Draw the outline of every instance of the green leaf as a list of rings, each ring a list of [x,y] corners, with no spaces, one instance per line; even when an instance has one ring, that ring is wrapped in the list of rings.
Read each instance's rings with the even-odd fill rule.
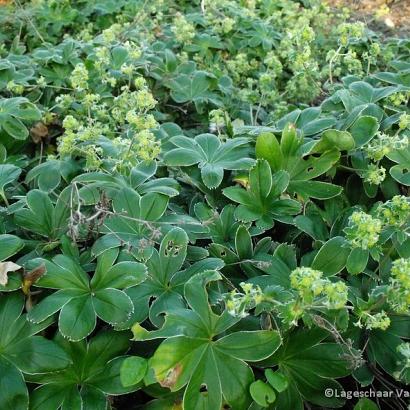
[[[207,90],[209,89],[209,85],[208,74],[202,71],[195,71],[193,75],[181,74],[171,81],[170,85],[171,91],[171,96],[174,101],[178,103],[194,102],[200,100],[208,98]]]
[[[121,370],[123,362],[128,358],[123,356],[124,357],[117,357],[113,359],[106,364],[105,369],[101,372],[97,374],[90,380],[90,384],[99,390],[108,395],[118,395],[131,392],[137,390],[141,385],[138,383],[128,386],[124,386],[121,381]]]
[[[297,130],[294,124],[288,123],[284,128],[282,134],[281,143],[280,143],[282,154],[284,158],[285,164],[289,158],[295,156],[302,142],[302,138],[297,135]]]
[[[283,157],[280,145],[277,139],[274,134],[270,133],[262,133],[257,137],[255,151],[256,149],[256,157],[259,159],[263,159],[267,160],[272,170],[275,171],[281,169],[283,161]]]
[[[167,338],[158,348],[148,363],[154,372],[155,378],[162,386],[177,391],[186,386],[184,397],[184,408],[195,410],[199,403],[207,408],[221,408],[223,399],[233,408],[247,408],[250,403],[248,388],[253,379],[252,371],[239,357],[260,360],[268,356],[280,345],[280,337],[276,331],[257,331],[232,333],[218,339],[217,335],[225,332],[239,320],[224,312],[220,317],[214,313],[210,307],[206,290],[207,285],[222,277],[215,271],[205,271],[192,276],[184,286],[184,296],[192,310],[179,308],[168,313],[161,329],[149,332],[137,324],[133,326],[134,338],[138,340],[148,340],[158,338]],[[209,393],[201,391],[204,385]]]
[[[238,229],[235,236],[235,248],[239,257],[241,260],[246,259],[251,259],[253,255],[253,249],[252,240],[250,234],[245,226],[241,225]]]
[[[78,341],[88,336],[94,329],[96,325],[96,317],[94,311],[92,299],[89,295],[78,297],[72,299],[62,307],[59,318],[59,328],[62,335],[72,341]]]
[[[267,198],[271,191],[272,187],[272,175],[271,170],[267,161],[263,160],[258,160],[253,168],[249,171],[249,183],[252,190],[252,194],[259,198]]]
[[[121,382],[123,386],[128,387],[136,384],[140,382],[145,376],[148,370],[148,363],[145,358],[134,356],[132,356],[127,358],[123,361],[121,365],[120,376]]]
[[[289,174],[285,171],[278,171],[272,177],[267,161],[258,159],[256,165],[250,170],[249,186],[247,190],[236,187],[228,187],[223,190],[223,194],[232,200],[241,204],[236,210],[235,215],[238,219],[244,222],[258,221],[261,227],[270,228],[273,224],[273,219],[281,220],[300,211],[300,207],[299,203],[293,200],[285,199],[277,199],[287,188],[289,181]]]
[[[309,330],[300,330],[289,334],[283,345],[267,362],[271,365],[277,365],[288,381],[290,387],[278,395],[277,402],[278,409],[303,408],[301,401],[304,399],[318,406],[329,408],[335,408],[340,407],[344,404],[344,400],[336,396],[330,397],[325,397],[325,388],[341,391],[342,387],[335,379],[346,376],[350,373],[349,362],[346,355],[348,351],[336,343],[320,343],[328,334],[319,328]]]
[[[126,48],[121,46],[115,46],[111,51],[113,67],[118,70],[122,67],[121,66],[125,63],[128,56],[128,52]]]
[[[374,136],[380,127],[376,118],[371,116],[362,116],[357,119],[350,129],[350,131],[354,139],[356,147],[360,147],[364,145],[370,141]]]
[[[24,246],[24,242],[18,237],[13,235],[5,234],[1,235],[0,236],[0,262],[5,260],[9,258],[15,254]]]
[[[257,380],[251,384],[250,389],[250,393],[254,401],[259,405],[263,407],[267,407],[271,404],[275,402],[276,398],[276,394],[272,388],[261,380]]]
[[[89,277],[79,265],[70,258],[64,255],[58,255],[54,257],[52,262],[44,259],[36,259],[32,261],[32,265],[36,267],[44,264],[47,272],[33,285],[35,286],[56,289],[75,289],[82,290],[86,292],[89,288]]]
[[[28,407],[28,391],[22,374],[14,365],[0,356],[0,398],[1,408],[5,410],[26,410]]]
[[[29,133],[28,130],[21,120],[12,116],[8,116],[1,124],[5,132],[7,133],[15,139],[20,140],[24,140],[28,137]]]
[[[353,248],[350,253],[348,257],[346,267],[349,273],[352,274],[358,274],[364,271],[367,265],[369,257],[369,252],[370,251],[359,248]]]
[[[149,193],[141,197],[139,207],[140,205],[140,218],[146,221],[155,221],[159,219],[164,213],[167,207],[169,198],[167,196],[155,193]]]
[[[112,288],[123,289],[137,285],[145,280],[147,273],[147,269],[144,264],[130,261],[123,261],[125,262],[120,262],[109,268],[103,273],[101,279],[98,284],[93,280],[98,277],[94,275],[91,283],[94,289]]]
[[[29,192],[26,197],[28,209],[21,209],[15,212],[15,220],[18,225],[28,230],[43,236],[49,237],[53,237],[55,227],[53,223],[54,208],[52,203],[47,194],[39,190],[34,189]]]
[[[245,138],[238,138],[230,139],[222,144],[216,135],[210,134],[200,134],[193,139],[182,136],[172,137],[171,142],[180,148],[169,150],[164,156],[165,163],[170,166],[186,166],[198,163],[201,170],[201,176],[204,183],[208,188],[213,189],[219,186],[223,179],[224,169],[231,170],[239,170],[248,169],[253,165],[254,161],[249,156],[247,145],[249,140]]]
[[[6,352],[5,357],[11,361],[23,372],[30,374],[45,373],[63,369],[69,365],[70,361],[65,351],[55,343],[40,336],[33,336],[29,338],[21,340],[9,345]]]
[[[54,409],[58,409],[61,405],[64,400],[67,390],[66,386],[58,386],[51,384],[46,384],[48,385],[43,385],[35,389],[30,395],[30,410]]]
[[[224,175],[224,171],[223,167],[217,165],[211,164],[205,164],[201,169],[201,174],[202,180],[207,187],[211,189],[213,189],[217,187],[221,184]]]
[[[353,137],[349,132],[345,131],[341,131],[334,129],[323,131],[320,141],[314,148],[314,152],[324,152],[335,148],[341,151],[349,151],[355,148],[355,141]]]
[[[398,182],[404,185],[409,186],[410,186],[410,170],[409,165],[393,165],[395,166],[391,167],[389,171],[391,176]]]
[[[74,297],[80,296],[84,295],[84,291],[77,289],[62,289],[58,291],[53,293],[42,300],[42,303],[37,304],[28,312],[27,317],[28,320],[34,323],[40,323],[49,317],[57,312],[69,301]]]
[[[115,324],[125,322],[133,312],[134,306],[130,298],[123,292],[117,289],[108,289],[96,290],[92,301],[96,315],[106,322],[111,324]]]
[[[284,374],[279,371],[273,372],[273,370],[271,369],[266,369],[265,372],[265,376],[268,382],[274,389],[280,393],[286,390],[289,386],[288,381],[284,375]]]
[[[321,247],[319,251],[316,255],[312,263],[311,268],[319,270],[323,272],[325,276],[331,276],[336,274],[342,270],[346,266],[347,260],[350,254],[350,248],[346,246],[346,241],[343,237],[337,236],[329,240]]]
[[[329,199],[339,195],[342,192],[343,188],[339,186],[328,183],[316,181],[291,181],[289,185],[289,189],[291,192],[295,192],[304,197],[309,198],[321,199],[322,200]]]
[[[22,171],[21,169],[16,166],[9,164],[0,164],[0,191],[3,197],[4,195],[4,190],[5,186],[14,182],[17,181]]]
[[[371,400],[367,398],[361,398],[356,404],[353,410],[379,410],[379,409],[378,405]]]
[[[259,331],[240,331],[226,336],[220,339],[215,343],[215,347],[226,354],[241,360],[250,361],[260,361],[270,356],[278,349],[281,344],[281,339],[279,334],[275,331],[267,331],[261,330]]]

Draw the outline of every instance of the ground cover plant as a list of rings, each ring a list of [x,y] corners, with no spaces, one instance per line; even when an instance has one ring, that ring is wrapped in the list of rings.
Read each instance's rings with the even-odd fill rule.
[[[351,17],[347,9],[335,10],[321,0],[271,0],[166,1],[156,0],[28,1],[0,1],[0,409],[13,410],[140,409],[281,410],[351,408],[360,409],[407,409],[410,374],[410,107],[410,38],[387,37]]]

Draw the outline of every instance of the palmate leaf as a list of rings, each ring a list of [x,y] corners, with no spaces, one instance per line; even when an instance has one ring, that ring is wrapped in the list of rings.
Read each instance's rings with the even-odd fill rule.
[[[170,81],[168,85],[171,90],[171,96],[174,101],[178,103],[182,103],[193,102],[199,108],[201,103],[205,102],[209,99],[214,100],[216,96],[209,90],[210,86],[210,74],[204,71],[194,71],[193,73],[189,74],[182,73]]]
[[[227,140],[225,143],[221,143],[218,137],[212,134],[200,134],[193,139],[183,136],[172,137],[171,142],[178,147],[167,152],[164,156],[165,163],[170,166],[188,166],[197,164],[201,170],[201,174],[202,180],[207,187],[211,189],[217,188],[221,184],[224,174],[224,170],[245,170],[250,168],[254,162],[249,156],[248,139],[244,138],[236,138]]]
[[[197,203],[194,208],[195,216],[208,228],[208,232],[203,236],[206,238],[211,237],[213,243],[224,244],[233,243],[236,231],[240,224],[234,217],[235,206],[231,204],[225,206],[220,213],[209,207],[204,203]]]
[[[110,196],[114,198],[121,189],[126,188],[130,188],[135,190],[141,195],[149,193],[156,193],[171,197],[178,195],[178,184],[173,178],[153,178],[157,170],[157,163],[154,161],[142,161],[130,170],[129,175],[124,175],[120,173],[114,173],[109,174],[102,172],[90,172],[77,176],[73,181],[83,184],[79,191],[81,198],[90,204],[97,203],[100,199],[100,191],[102,190]],[[88,198],[92,198],[91,202]]]
[[[10,184],[16,181],[19,177],[22,171],[21,169],[14,165],[8,164],[0,164],[0,197],[7,205],[7,200],[5,194],[5,187]]]
[[[369,366],[374,366],[377,364],[385,372],[389,374],[393,377],[403,369],[403,357],[397,349],[398,346],[408,340],[410,332],[410,318],[405,315],[394,314],[390,316],[391,324],[386,330],[374,329],[370,331],[356,327],[350,326],[347,336],[353,340],[355,348],[360,349],[366,348],[366,356],[367,362],[360,368],[355,370],[353,376],[364,385],[372,382],[374,375]]]
[[[228,187],[223,190],[223,194],[231,200],[240,204],[236,210],[235,214],[238,219],[245,222],[257,221],[257,225],[267,228],[272,227],[274,219],[284,222],[292,222],[291,216],[300,212],[300,205],[297,201],[290,199],[280,199],[280,195],[287,189],[289,182],[289,174],[285,171],[278,171],[272,176],[270,166],[266,160],[258,160],[255,166],[250,170],[249,177],[249,188],[245,189],[238,187]]]
[[[98,255],[107,249],[121,246],[123,243],[127,243],[134,256],[140,259],[148,259],[152,252],[153,247],[150,241],[144,246],[141,242],[148,242],[145,240],[152,237],[152,227],[155,226],[155,222],[161,218],[167,209],[169,197],[155,192],[151,192],[141,196],[131,188],[122,188],[115,196],[113,200],[113,205],[114,215],[106,219],[105,223],[102,230],[106,235],[97,240],[93,247],[93,254]]]
[[[133,326],[134,340],[148,340],[166,337],[149,361],[149,365],[153,370],[157,381],[164,387],[177,391],[185,387],[183,402],[184,409],[219,409],[224,402],[234,408],[245,408],[250,404],[249,387],[253,380],[253,371],[244,361],[259,361],[272,355],[282,343],[277,331],[240,331],[221,336],[221,334],[227,332],[239,319],[230,315],[226,312],[219,316],[213,312],[209,304],[206,289],[207,283],[221,279],[220,273],[214,271],[207,271],[194,275],[184,286],[184,297],[191,309],[177,309],[167,314],[163,327],[156,331],[148,332],[138,324]]]
[[[299,195],[303,198],[328,199],[338,195],[342,192],[342,188],[327,182],[317,181],[312,180],[318,177],[329,171],[331,167],[337,163],[340,157],[340,149],[344,149],[349,148],[354,141],[350,136],[345,146],[339,140],[337,144],[332,144],[328,139],[324,138],[320,141],[311,143],[303,144],[303,139],[298,136],[296,129],[293,125],[289,123],[284,127],[281,139],[279,143],[275,135],[268,133],[263,133],[258,136],[256,143],[256,157],[267,160],[273,172],[284,171],[288,172],[289,180],[287,188],[289,193]],[[310,154],[321,152],[319,157]]]
[[[130,328],[136,321],[141,322],[148,317],[155,326],[161,326],[163,322],[163,314],[172,310],[185,307],[186,305],[183,299],[183,288],[186,281],[193,275],[199,272],[211,269],[220,269],[223,265],[222,259],[212,258],[204,259],[182,269],[187,253],[188,237],[184,230],[178,228],[174,228],[166,234],[161,242],[159,250],[154,249],[151,257],[146,263],[148,270],[147,279],[142,283],[125,291],[131,299],[136,307],[134,312],[128,321],[120,327]]]
[[[130,188],[123,188],[117,192],[113,200],[113,210],[116,213],[105,220],[102,232],[106,234],[97,240],[94,244],[92,249],[94,254],[98,256],[107,249],[119,247],[125,243],[127,244],[131,252],[136,258],[145,260],[149,258],[153,250],[152,235],[152,229],[156,226],[155,222],[161,218],[167,209],[169,198],[168,196],[153,192],[148,193],[142,196],[134,190]]]
[[[17,293],[0,296],[0,383],[2,387],[0,394],[1,407],[10,410],[18,410],[27,409],[28,403],[28,392],[24,381],[23,374],[38,374],[56,371],[67,367],[70,363],[70,357],[57,344],[40,336],[34,335],[50,325],[50,320],[36,325],[27,322],[25,315],[21,315],[24,305],[24,297]]]
[[[410,154],[409,145],[404,149],[398,150],[396,149],[392,151],[386,156],[391,160],[398,164],[392,166],[389,171],[391,176],[398,182],[403,185],[410,186]]]
[[[209,251],[211,255],[221,259],[225,262],[224,273],[229,275],[231,277],[237,277],[239,273],[238,268],[239,266],[248,278],[259,276],[262,272],[258,267],[258,262],[265,261],[270,259],[269,252],[272,248],[272,242],[270,238],[266,237],[257,242],[255,246],[253,244],[251,235],[248,229],[244,225],[240,225],[235,232],[234,245],[232,246],[215,243],[210,244]]]
[[[76,205],[76,201],[71,199],[73,187],[70,185],[61,192],[55,204],[54,205],[47,193],[41,191],[36,189],[29,191],[26,197],[27,208],[18,209],[14,214],[16,224],[28,231],[47,239],[48,241],[58,239],[61,235],[67,231],[68,227],[67,221],[70,215],[70,207]]]
[[[4,98],[0,99],[0,130],[2,129],[13,138],[19,140],[23,140],[27,138],[29,134],[28,130],[22,121],[35,121],[41,119],[41,112],[36,106],[27,99],[22,97],[15,97],[13,98]]]
[[[76,343],[70,342],[59,335],[56,336],[55,341],[71,359],[72,364],[62,371],[53,374],[37,375],[28,377],[29,382],[40,384],[30,395],[30,410],[51,409],[56,410],[60,409],[80,410],[86,408],[98,410],[105,410],[107,406],[107,396],[124,394],[137,390],[141,384],[134,383],[126,387],[122,385],[120,378],[120,369],[127,357],[122,355],[128,350],[130,333],[126,332],[102,331],[87,342],[84,340]]]
[[[34,285],[59,290],[45,298],[29,312],[28,319],[35,323],[41,322],[60,310],[58,325],[60,332],[70,340],[82,340],[94,330],[97,317],[108,323],[115,325],[126,321],[135,309],[131,300],[123,290],[129,287],[134,286],[146,279],[146,267],[138,262],[121,262],[114,264],[118,256],[119,250],[115,248],[106,251],[98,258],[95,273],[91,280],[88,275],[76,261],[64,255],[57,255],[52,261],[37,259],[31,263],[38,265],[45,264],[46,274]]]
[[[274,408],[278,410],[300,410],[304,409],[303,400],[309,401],[315,405],[330,408],[338,408],[343,406],[344,399],[337,397],[325,397],[325,390],[330,387],[334,392],[343,388],[335,379],[348,375],[351,371],[349,367],[349,357],[346,350],[342,345],[335,343],[323,342],[328,335],[324,330],[317,328],[310,330],[300,330],[290,333],[280,348],[268,359],[261,364],[265,366],[277,366],[286,378],[289,384],[287,389],[277,395],[277,399],[274,404]]]

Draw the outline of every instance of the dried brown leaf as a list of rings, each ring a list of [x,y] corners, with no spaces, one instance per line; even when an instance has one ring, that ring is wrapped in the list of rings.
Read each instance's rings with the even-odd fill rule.
[[[47,126],[42,122],[37,122],[30,130],[30,134],[34,143],[39,143],[49,135],[49,131]]]
[[[35,282],[46,273],[46,268],[44,264],[43,264],[25,274],[23,280],[23,284],[22,289],[25,294],[29,294],[30,289],[31,285]]]
[[[14,263],[14,262],[7,261],[5,262],[0,262],[0,285],[5,286],[7,285],[8,281],[8,274],[9,272],[13,272],[18,270],[22,268],[21,267],[20,265]]]

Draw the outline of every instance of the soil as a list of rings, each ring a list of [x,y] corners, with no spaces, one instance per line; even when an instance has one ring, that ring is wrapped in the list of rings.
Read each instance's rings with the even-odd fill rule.
[[[389,35],[400,35],[404,33],[409,34],[410,32],[410,0],[328,0],[329,5],[337,7],[349,7],[352,11],[352,17],[366,22],[370,26]]]

